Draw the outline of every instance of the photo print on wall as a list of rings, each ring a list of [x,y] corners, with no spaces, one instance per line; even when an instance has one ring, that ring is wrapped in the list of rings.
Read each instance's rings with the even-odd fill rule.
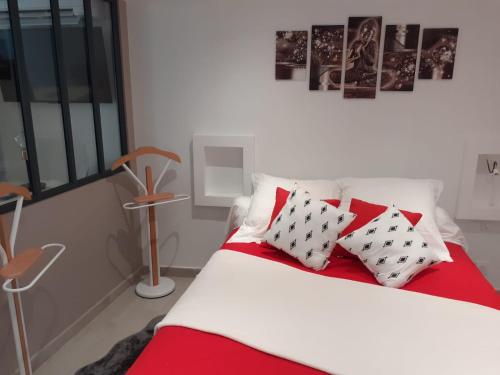
[[[413,91],[417,62],[417,56],[420,26],[421,25],[387,25],[386,28],[381,79],[381,91]]]
[[[419,79],[430,79],[434,80],[447,79],[452,79],[453,75],[458,35],[458,28],[434,28],[432,29],[424,29],[423,34],[421,54],[419,74]]]
[[[382,17],[349,17],[345,75],[344,90],[344,98],[375,98],[376,94],[377,77]]]
[[[293,80],[306,81],[307,50],[308,46],[308,31],[276,31],[276,50],[275,73],[276,80]]]
[[[309,86],[310,90],[319,90],[323,91],[334,90],[340,90],[341,84],[344,36],[344,25],[332,25],[326,26],[322,25],[312,26],[311,54]]]

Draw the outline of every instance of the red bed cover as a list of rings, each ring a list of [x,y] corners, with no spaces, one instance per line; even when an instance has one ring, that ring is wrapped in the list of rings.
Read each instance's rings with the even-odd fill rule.
[[[224,337],[187,328],[169,326],[161,329],[148,345],[129,371],[128,375],[159,374],[177,375],[212,374],[234,374],[243,375],[268,374],[307,375],[324,373],[309,367],[262,352],[245,345]],[[476,303],[500,310],[500,297],[460,246],[447,242],[454,263],[441,263],[419,274],[403,289],[458,300]],[[358,259],[335,258],[324,271],[317,272],[304,267],[286,254],[256,244],[226,243],[223,248],[245,253],[283,263],[296,268],[330,277],[335,277],[376,284],[375,279]]]

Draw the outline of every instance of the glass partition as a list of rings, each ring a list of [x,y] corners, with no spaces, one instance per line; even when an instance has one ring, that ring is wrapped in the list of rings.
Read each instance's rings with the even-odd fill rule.
[[[59,82],[58,81],[50,0],[39,0],[35,2],[30,0],[18,0],[23,48],[26,70],[35,140],[41,189],[46,190],[66,184],[69,180],[64,133],[60,100]]]
[[[98,173],[98,161],[97,156],[93,109],[91,99],[91,92],[89,72],[85,21],[83,0],[59,0],[59,8],[61,24],[62,45],[64,60],[64,70],[66,77],[71,124],[76,172],[78,180]]]
[[[11,26],[9,17],[2,17],[0,20],[0,182],[7,182],[22,185],[29,186],[28,174],[26,160],[27,156],[23,125],[23,121],[18,89],[18,85],[17,74],[15,69],[16,65]],[[9,15],[8,5],[6,0],[0,0],[0,14],[4,14]],[[0,199],[0,205],[5,204],[9,199]]]
[[[30,187],[35,202],[114,174],[110,169],[112,163],[127,152],[125,122],[118,27],[118,2],[113,0],[0,0],[0,181]],[[0,214],[14,207],[7,198],[0,198]]]
[[[111,13],[111,6],[110,2],[103,0],[91,0],[94,31],[94,50],[96,59],[95,62],[99,67],[96,72],[101,83],[101,85],[96,92],[99,103],[102,131],[105,167],[109,168],[113,162],[122,155],[121,145],[119,111],[118,110],[117,84],[115,77],[116,67],[114,55],[113,28]]]

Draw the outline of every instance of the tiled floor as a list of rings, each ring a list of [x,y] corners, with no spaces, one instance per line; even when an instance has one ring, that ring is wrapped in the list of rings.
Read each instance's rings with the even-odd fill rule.
[[[170,295],[164,298],[149,300],[140,298],[135,294],[134,287],[131,287],[124,292],[90,323],[68,342],[46,362],[33,373],[37,375],[72,375],[77,370],[85,365],[95,361],[105,355],[116,342],[144,328],[151,319],[167,312],[192,282],[193,278],[173,277],[176,283],[176,290]]]

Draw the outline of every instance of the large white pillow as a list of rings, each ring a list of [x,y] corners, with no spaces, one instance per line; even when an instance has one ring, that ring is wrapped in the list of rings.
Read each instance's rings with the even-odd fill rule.
[[[400,211],[394,207],[389,207],[385,212],[364,226],[339,239],[337,243],[345,249],[358,257],[373,274],[379,283],[385,286],[399,288],[403,286],[417,274],[426,268],[440,262],[440,258],[428,244],[424,238]]]
[[[303,189],[299,188],[291,192],[285,205],[273,222],[269,230],[263,237],[266,242],[296,258],[305,266],[318,270],[324,269],[329,262],[329,258],[339,234],[353,221],[356,215],[352,213],[343,211],[323,201],[315,199]]]
[[[443,183],[437,180],[427,179],[383,178],[343,178],[338,181],[342,191],[342,199],[340,208],[345,210],[350,207],[351,199],[355,198],[374,203],[390,206],[404,207],[405,210],[422,213],[423,217],[416,227],[428,243],[436,252],[442,261],[452,262],[453,261],[445,244],[440,234],[435,218],[436,204],[439,199],[443,189]]]
[[[288,190],[292,190],[296,184],[308,191],[313,199],[336,199],[340,198],[340,189],[337,182],[333,180],[303,180],[283,178],[258,173],[252,175],[253,187],[254,191],[248,212],[248,214],[239,230],[236,232],[228,242],[255,242],[260,243],[264,235],[267,230],[275,202],[276,188],[280,187]]]

